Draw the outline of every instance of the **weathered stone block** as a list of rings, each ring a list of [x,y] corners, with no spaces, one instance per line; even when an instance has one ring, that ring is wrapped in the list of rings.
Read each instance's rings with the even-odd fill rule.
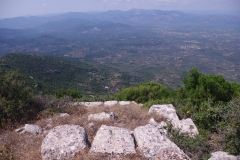
[[[91,149],[90,148],[90,153],[94,154],[95,153],[105,154],[109,155],[114,154],[119,154],[124,155],[131,154],[135,154],[136,152],[135,148],[134,139],[131,134],[129,130],[127,129],[116,127],[102,125],[97,132],[96,136],[94,138]]]
[[[53,159],[63,160],[64,159],[68,159],[72,157],[78,152],[88,147],[87,142],[87,136],[84,128],[78,125],[61,125],[51,129],[44,139],[42,143],[41,150],[42,159],[44,160]]]

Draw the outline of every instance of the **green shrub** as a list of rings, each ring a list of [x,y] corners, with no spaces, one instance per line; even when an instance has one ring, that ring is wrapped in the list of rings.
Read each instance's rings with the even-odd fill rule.
[[[2,126],[6,124],[7,123],[11,123],[18,122],[22,120],[25,120],[32,117],[35,112],[35,108],[33,106],[33,96],[31,88],[28,87],[26,82],[21,75],[17,72],[9,72],[7,73],[1,70],[0,71],[0,126]]]
[[[227,151],[231,154],[240,155],[240,85],[235,82],[228,82],[220,75],[206,75],[198,71],[196,67],[189,71],[189,75],[183,79],[184,87],[172,91],[168,91],[166,86],[155,83],[149,83],[141,84],[135,87],[125,88],[116,95],[117,100],[133,100],[139,103],[144,103],[144,107],[149,107],[154,104],[172,103],[176,108],[180,118],[185,118],[189,117],[193,119],[194,123],[197,125],[200,135],[194,138],[181,134],[177,131],[170,130],[170,135],[175,143],[189,155],[194,159],[208,159],[211,148],[209,141],[212,137],[216,138],[213,144],[219,150]]]
[[[236,99],[235,99],[226,104],[220,104],[213,108],[213,113],[217,114],[218,116],[218,120],[215,126],[216,126],[217,132],[218,142],[219,144],[222,148],[221,149],[230,153],[230,154],[239,155],[240,153],[240,98]]]
[[[232,97],[236,97],[239,93],[239,86],[238,84],[229,82],[225,80],[223,76],[219,75],[205,75],[197,70],[197,68],[194,68],[189,71],[189,76],[185,77],[183,81],[185,86],[184,89],[185,94],[185,98],[187,98],[195,105],[200,105],[200,103],[204,101],[208,101],[210,99],[214,102],[226,102],[231,101]]]
[[[81,99],[78,100],[85,102],[89,102],[100,101],[104,102],[105,101],[115,100],[115,96],[110,94],[108,95],[102,95],[88,96],[84,95]]]
[[[200,136],[190,137],[186,134],[183,134],[176,130],[173,130],[172,126],[170,124],[168,127],[168,135],[172,141],[188,155],[191,159],[195,159],[197,160],[201,159],[208,160],[206,159],[210,158],[210,154],[211,148],[208,142],[208,139]]]
[[[37,95],[34,99],[34,103],[37,108],[42,111],[40,114],[42,118],[48,117],[49,115],[51,116],[57,113],[65,113],[67,112],[66,108],[69,107],[69,103],[72,102],[70,97],[55,98],[57,97],[50,95]]]
[[[155,100],[165,98],[169,95],[169,92],[166,86],[161,84],[155,83],[144,83],[134,87],[125,88],[118,93],[117,92],[116,99],[118,100],[135,101],[139,103],[145,103],[151,100]]]
[[[83,95],[78,91],[73,89],[61,89],[55,92],[55,96],[58,98],[62,98],[63,97],[68,96],[74,99],[81,98],[82,98]]]

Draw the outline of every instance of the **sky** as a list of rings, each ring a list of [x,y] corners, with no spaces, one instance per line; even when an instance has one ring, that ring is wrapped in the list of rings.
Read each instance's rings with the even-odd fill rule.
[[[215,13],[213,12],[220,13],[236,13],[240,15],[240,0],[0,0],[0,19],[14,17],[23,16],[27,16],[51,14],[57,13],[76,12],[103,11],[112,10],[120,10],[141,9],[148,9],[171,10],[177,10],[189,12],[197,12],[201,11]]]

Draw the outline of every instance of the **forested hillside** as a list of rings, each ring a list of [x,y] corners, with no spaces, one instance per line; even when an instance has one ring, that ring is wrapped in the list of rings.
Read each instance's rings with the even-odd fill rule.
[[[17,71],[24,75],[26,79],[34,90],[37,93],[41,92],[44,94],[52,94],[56,91],[62,89],[66,89],[71,88],[79,91],[83,93],[88,95],[95,94],[109,94],[116,93],[120,88],[128,86],[132,83],[138,83],[140,78],[137,78],[131,75],[126,72],[122,72],[115,68],[105,65],[90,63],[79,61],[72,61],[57,57],[42,55],[16,54],[9,54],[0,58],[0,64],[2,69],[9,71],[10,70]]]

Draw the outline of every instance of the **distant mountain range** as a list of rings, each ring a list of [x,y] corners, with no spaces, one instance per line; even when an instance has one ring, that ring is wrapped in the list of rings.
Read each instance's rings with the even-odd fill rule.
[[[58,21],[52,21],[48,22],[34,28],[46,30],[52,30],[56,31],[61,30],[63,31],[66,30],[81,31],[96,30],[108,29],[121,28],[121,29],[130,27],[130,26],[125,24],[119,23],[115,23],[107,21],[105,21],[95,22],[83,19],[79,19],[75,18],[76,19],[66,19]]]
[[[40,16],[21,17],[11,18],[7,18],[0,21],[0,28],[26,28],[39,26],[43,27],[52,26],[56,26],[66,28],[68,27],[63,23],[70,21],[68,28],[71,26],[72,22],[80,19],[78,23],[82,25],[82,23],[90,25],[94,24],[90,22],[98,23],[102,21],[106,21],[116,23],[120,23],[132,25],[141,24],[150,24],[154,25],[163,24],[199,24],[203,25],[203,24],[207,25],[208,24],[215,25],[228,23],[229,24],[240,24],[240,17],[231,15],[203,15],[191,14],[178,11],[149,10],[131,9],[133,10],[125,11],[114,10],[103,12],[94,12],[88,13],[76,12],[72,12],[59,15],[47,16],[48,17]],[[122,26],[122,24],[110,24],[116,27]],[[83,21],[83,19],[87,20],[92,22]]]
[[[119,88],[137,84],[141,82],[154,81],[165,84],[170,88],[175,88],[181,86],[183,76],[187,73],[190,68],[197,67],[200,71],[210,74],[221,74],[229,80],[240,82],[240,76],[239,71],[240,65],[239,61],[240,57],[239,53],[240,43],[240,17],[229,15],[202,15],[185,13],[177,11],[147,10],[142,10],[135,9],[127,11],[112,10],[114,11],[85,13],[77,12],[67,13],[59,15],[19,17],[0,20],[0,57],[8,59],[6,64],[14,70],[18,69],[22,72],[29,71],[26,75],[34,77],[37,83],[41,84],[46,92],[52,91],[56,88],[77,88],[89,92],[102,93],[106,91],[110,93],[116,92]],[[76,60],[81,63],[67,62],[61,67],[63,60],[43,56],[48,55],[62,57]],[[33,75],[28,69],[33,69],[35,66],[37,75]],[[51,67],[44,67],[47,71],[41,71],[41,64]],[[110,90],[104,90],[105,85],[112,89]],[[8,53],[24,53],[24,55],[10,54]],[[49,84],[54,84],[59,84],[54,88]],[[81,69],[86,63],[88,67]],[[42,55],[42,56],[32,56],[33,54]],[[77,77],[82,80],[79,84]],[[5,63],[2,60],[4,68]]]

